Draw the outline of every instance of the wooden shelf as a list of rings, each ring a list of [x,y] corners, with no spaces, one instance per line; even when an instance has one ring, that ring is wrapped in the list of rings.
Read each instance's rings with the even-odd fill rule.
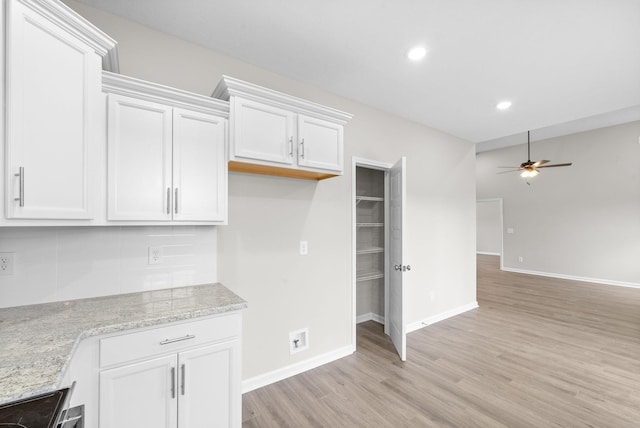
[[[357,227],[384,227],[384,223],[357,223]]]
[[[315,172],[282,167],[278,167],[254,164],[235,161],[229,161],[228,166],[228,170],[232,172],[236,172],[266,175],[290,178],[313,180],[321,180],[338,176],[338,174],[334,174]]]

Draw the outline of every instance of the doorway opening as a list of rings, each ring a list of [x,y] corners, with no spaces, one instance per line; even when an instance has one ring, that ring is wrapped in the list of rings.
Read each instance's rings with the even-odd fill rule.
[[[394,164],[388,164],[360,159],[353,159],[352,177],[353,201],[352,211],[353,215],[352,235],[353,257],[353,319],[352,342],[356,348],[356,324],[372,320],[384,325],[384,333],[390,337],[401,359],[406,361],[406,329],[404,315],[403,273],[411,268],[403,264],[404,250],[404,236],[403,229],[406,186],[405,171],[406,160],[404,157]]]
[[[385,256],[386,230],[386,201],[385,171],[356,165],[356,193],[355,197],[356,237],[356,323],[372,320],[384,325],[386,309],[385,288],[385,272],[386,260]]]
[[[476,254],[500,256],[500,267],[502,270],[504,249],[503,240],[503,202],[502,198],[494,198],[492,199],[477,199],[476,204]]]

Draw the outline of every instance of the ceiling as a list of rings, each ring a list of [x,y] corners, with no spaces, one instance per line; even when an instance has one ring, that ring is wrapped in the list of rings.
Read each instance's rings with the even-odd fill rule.
[[[532,130],[532,140],[551,137],[640,119],[640,0],[254,0],[79,0],[85,3],[299,81],[423,124],[476,143],[480,151],[526,142],[526,130]],[[429,52],[422,61],[412,62],[406,58],[407,51],[416,44],[425,44]],[[513,105],[508,111],[497,111],[496,103],[509,99]]]

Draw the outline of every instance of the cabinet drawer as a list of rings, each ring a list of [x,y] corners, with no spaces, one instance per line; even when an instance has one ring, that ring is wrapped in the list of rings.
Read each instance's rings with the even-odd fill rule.
[[[166,325],[161,327],[100,339],[100,367],[104,367],[173,352],[204,344],[238,337],[241,333],[241,321],[240,314],[236,313],[221,316],[176,324]]]

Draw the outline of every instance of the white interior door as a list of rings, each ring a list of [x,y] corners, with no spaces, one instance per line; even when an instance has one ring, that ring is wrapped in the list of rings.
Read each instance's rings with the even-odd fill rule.
[[[389,271],[388,314],[389,333],[401,359],[406,362],[406,331],[404,319],[404,304],[403,277],[405,270],[404,259],[405,255],[404,246],[404,234],[403,230],[405,211],[406,180],[405,175],[406,158],[402,157],[389,171],[389,264],[388,273]],[[399,270],[394,267],[401,266]]]

